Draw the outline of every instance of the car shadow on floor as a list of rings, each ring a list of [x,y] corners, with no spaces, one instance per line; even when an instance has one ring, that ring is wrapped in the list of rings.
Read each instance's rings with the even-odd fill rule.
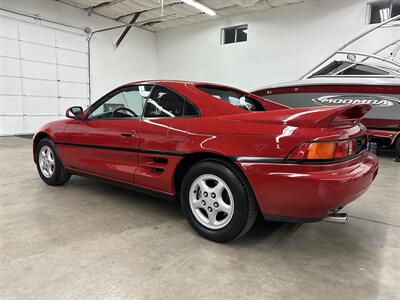
[[[396,156],[395,151],[394,149],[389,149],[379,148],[376,153],[378,156],[379,157],[388,158],[394,160],[396,160]]]
[[[185,226],[184,232],[191,232],[195,235],[195,231],[191,228],[183,214],[179,203],[149,196],[136,192],[100,182],[94,179],[85,178],[77,176],[73,176],[71,180],[65,187],[76,191],[85,190],[91,199],[85,199],[85,195],[81,195],[83,201],[101,201],[105,207],[113,206],[111,208],[125,211],[126,223],[131,219],[142,217],[146,219],[144,223],[155,222],[159,222],[153,226],[157,226],[168,221],[172,226],[180,227]],[[292,242],[296,243],[297,238],[308,232],[312,232],[316,239],[312,242],[324,240],[330,242],[336,239],[338,234],[342,234],[346,235],[345,239],[354,239],[353,233],[345,230],[343,225],[335,224],[326,224],[325,222],[304,224],[276,222],[269,222],[264,220],[260,215],[251,229],[245,234],[239,238],[230,242],[229,245],[235,247],[244,248],[259,244],[266,244],[283,245],[288,242]],[[134,222],[130,225],[136,226]],[[318,234],[323,236],[318,238]]]
[[[301,228],[302,224],[294,223],[276,222],[272,222],[266,221],[260,216],[256,221],[252,228],[243,236],[232,242],[236,245],[240,246],[244,246],[253,244],[257,244],[267,240],[270,238],[274,237],[275,242],[279,243],[291,238],[291,236],[295,234],[295,232]]]
[[[112,201],[113,206],[119,206],[124,209],[135,213],[141,211],[145,214],[160,219],[172,221],[178,226],[187,226],[188,230],[192,230],[185,217],[181,209],[179,202],[170,201],[150,196],[137,192],[115,186],[111,184],[106,184],[95,179],[73,176],[70,182],[64,187],[75,190],[83,188],[91,194],[91,198],[95,199],[107,195],[113,195],[105,200]],[[260,214],[253,226],[245,235],[232,242],[238,245],[250,245],[255,243],[259,243],[267,239],[279,230],[279,240],[289,239],[291,235],[295,233],[301,226],[301,224],[276,222],[266,222]],[[194,230],[192,234],[196,234]]]
[[[119,187],[110,183],[106,183],[100,180],[78,176],[72,176],[71,180],[64,187],[75,189],[84,189],[90,193],[92,199],[99,198],[103,201],[112,201],[115,207],[120,205],[125,209],[130,210],[134,210],[139,208],[144,210],[150,214],[161,213],[166,215],[163,217],[171,217],[173,220],[183,216],[179,206],[176,202],[150,196],[142,193]],[[104,198],[104,195],[113,195],[110,197]]]

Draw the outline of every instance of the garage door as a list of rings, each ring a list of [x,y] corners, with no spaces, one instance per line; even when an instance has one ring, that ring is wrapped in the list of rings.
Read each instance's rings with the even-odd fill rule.
[[[66,108],[73,105],[79,105],[85,107],[88,103],[88,71],[87,46],[85,34],[57,28],[50,28],[46,26],[3,16],[0,17],[0,135],[25,134],[33,133],[43,124],[48,121],[63,118]]]

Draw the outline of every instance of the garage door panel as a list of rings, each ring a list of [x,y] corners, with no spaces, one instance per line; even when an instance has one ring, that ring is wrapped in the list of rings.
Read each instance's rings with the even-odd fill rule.
[[[57,48],[57,53],[58,63],[61,64],[65,65],[82,67],[86,68],[87,66],[87,55],[84,53],[76,52],[68,50],[58,49]]]
[[[59,115],[63,115],[64,116],[66,111],[69,107],[76,106],[80,106],[84,108],[82,109],[86,109],[88,106],[88,100],[86,99],[82,99],[64,98],[60,98],[59,105]]]
[[[56,50],[55,48],[39,45],[37,45],[26,43],[21,42],[21,58],[25,59],[38,61],[52,63],[56,63]]]
[[[18,115],[22,116],[23,114],[23,107],[22,96],[10,96],[0,95],[0,115]]]
[[[74,83],[60,82],[59,85],[59,92],[61,97],[66,98],[75,98],[73,97],[82,98],[87,98],[88,96],[87,91],[87,86],[86,84]]]
[[[58,66],[58,75],[60,80],[63,81],[71,81],[78,82],[87,83],[88,79],[88,76],[87,69],[81,68],[72,67],[64,66]]]
[[[39,97],[24,97],[23,99],[24,111],[25,115],[34,115],[32,116],[39,115],[43,116],[48,115],[58,115],[58,98],[54,97],[55,98]]]
[[[55,80],[57,77],[57,69],[56,65],[38,62],[27,61],[23,61],[21,62],[22,66],[22,75],[25,77],[35,78],[42,79]]]
[[[3,19],[0,19],[0,36],[5,37],[11,38],[18,39],[18,23],[14,21],[5,18],[1,18]]]
[[[10,95],[20,95],[22,94],[21,87],[21,82],[20,78],[16,78],[0,77],[0,94],[5,95],[3,94]]]
[[[24,95],[29,96],[48,96],[57,97],[57,82],[53,81],[48,81],[29,79],[23,79],[23,91]]]
[[[3,56],[13,57],[18,58],[19,56],[19,49],[18,42],[17,40],[13,40],[2,38],[0,36],[0,55]]]
[[[57,118],[59,117],[55,115],[53,116],[26,116],[24,117],[23,128],[24,132],[35,132],[44,124],[51,121],[59,119]]]
[[[22,133],[24,132],[23,123],[23,117],[21,116],[0,116],[0,132],[4,135],[9,135]]]
[[[43,27],[38,26],[33,24],[21,23],[20,26],[20,38],[22,41],[26,41],[36,43],[47,45],[54,47],[55,47],[55,32],[54,30]]]
[[[9,58],[0,57],[0,77],[1,75],[10,76],[20,76],[20,61],[15,59]]]
[[[61,31],[57,31],[56,34],[56,44],[57,48],[60,48],[69,49],[86,53],[87,51],[87,43],[85,38],[82,34],[82,36],[65,32]]]
[[[66,109],[71,106],[78,105],[86,108],[88,103],[88,86],[87,43],[85,34],[81,31],[75,31],[62,26],[58,28],[37,22],[36,24],[28,18],[24,19],[0,16],[0,135],[32,133],[45,123],[49,121],[64,118]]]

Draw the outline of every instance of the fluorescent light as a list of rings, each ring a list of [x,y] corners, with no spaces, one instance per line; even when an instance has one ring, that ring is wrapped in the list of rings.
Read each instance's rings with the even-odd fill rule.
[[[202,11],[208,15],[213,16],[217,15],[216,14],[216,12],[208,7],[196,1],[192,0],[182,0],[183,2],[196,8],[201,11]]]

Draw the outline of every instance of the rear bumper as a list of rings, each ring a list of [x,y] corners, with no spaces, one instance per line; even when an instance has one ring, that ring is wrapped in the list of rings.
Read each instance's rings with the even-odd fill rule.
[[[308,222],[318,221],[327,216],[330,210],[342,207],[359,197],[368,189],[378,172],[378,164],[377,157],[371,153],[366,151],[359,156],[351,160],[335,164],[322,165],[277,163],[237,163],[246,175],[252,187],[262,213],[266,219],[277,221]]]

